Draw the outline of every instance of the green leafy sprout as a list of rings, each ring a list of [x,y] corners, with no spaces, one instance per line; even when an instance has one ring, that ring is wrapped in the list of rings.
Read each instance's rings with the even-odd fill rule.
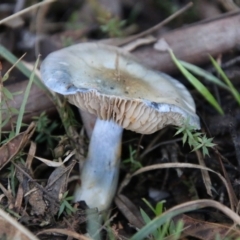
[[[208,150],[209,148],[213,148],[215,145],[213,142],[213,138],[206,138],[208,137],[204,134],[200,132],[195,132],[194,127],[189,124],[188,121],[185,121],[182,126],[178,127],[176,127],[177,131],[175,134],[175,135],[182,134],[183,136],[182,138],[183,146],[186,142],[193,150],[191,151],[201,150],[203,155],[204,156],[209,155],[209,151]]]
[[[130,164],[130,171],[133,172],[143,167],[141,163],[137,160],[136,161],[136,156],[137,152],[135,149],[134,151],[131,145],[129,145],[129,158],[122,161],[123,164]]]
[[[103,32],[108,34],[111,37],[122,37],[124,35],[123,28],[126,24],[126,20],[120,20],[117,18],[112,18],[108,20],[107,21],[103,19],[100,19],[102,23],[102,26],[101,24],[100,28]]]
[[[152,232],[153,238],[155,240],[162,240],[166,237],[171,235],[171,239],[179,239],[181,233],[183,228],[183,224],[182,221],[179,221],[176,226],[172,220],[167,220],[162,226],[155,229],[156,230]],[[161,201],[157,203],[155,207],[148,201],[146,199],[142,199],[144,202],[154,214],[155,217],[158,217],[162,215],[164,211],[164,205],[165,201]],[[149,216],[144,210],[140,208],[140,212],[143,219],[146,225],[149,224],[151,224],[152,220]]]
[[[95,0],[87,0],[93,11],[100,26],[101,31],[105,33],[110,37],[123,37],[124,35],[123,27],[125,26],[127,21],[126,20],[122,20],[115,16],[105,8],[103,8],[99,1]]]
[[[50,120],[46,114],[46,112],[43,112],[39,115],[41,116],[33,117],[33,118],[36,122],[36,131],[38,134],[35,139],[36,142],[38,143],[42,143],[46,141],[49,147],[53,147],[54,139],[56,139],[56,137],[52,135],[52,132],[58,127],[58,123],[55,121]]]
[[[68,195],[68,191],[66,191],[63,195],[60,202],[60,206],[58,214],[58,219],[65,211],[67,215],[70,215],[76,211],[77,210],[73,208],[69,202],[72,202],[74,197],[72,196],[66,196]]]

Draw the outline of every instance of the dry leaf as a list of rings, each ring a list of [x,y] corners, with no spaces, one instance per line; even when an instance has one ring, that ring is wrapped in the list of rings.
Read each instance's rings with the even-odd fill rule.
[[[52,196],[52,199],[54,202],[61,200],[61,197],[67,189],[67,184],[69,175],[71,171],[75,164],[75,160],[72,164],[67,167],[66,167],[63,165],[55,169],[49,177],[47,185],[45,189],[47,190],[49,194],[48,195]],[[59,208],[59,206],[50,202],[49,207],[51,214],[54,215],[58,212]]]
[[[92,239],[85,236],[81,234],[76,233],[78,232],[67,230],[69,229],[62,229],[52,228],[54,229],[50,229],[44,230],[38,233],[37,235],[47,234],[52,235],[55,233],[56,234],[62,234],[67,236],[72,237],[75,239],[82,240],[92,240]]]
[[[74,150],[69,154],[68,155],[64,160],[65,161],[59,162],[55,162],[51,160],[46,159],[39,157],[35,156],[35,158],[46,164],[47,166],[54,167],[59,167],[63,165],[65,163],[75,154],[75,150]]]
[[[29,171],[26,167],[21,164],[18,164],[18,167],[16,171],[16,176],[18,179],[23,189],[24,194],[24,198],[25,198],[27,202],[29,202],[32,207],[31,212],[33,214],[40,215],[44,215],[45,211],[47,207],[45,202],[43,198],[43,192],[37,186],[35,182],[29,181],[30,179],[28,178],[32,176],[31,175]],[[27,177],[24,173],[23,175],[23,171],[29,175],[29,177]],[[20,167],[22,171],[19,170]]]
[[[32,122],[29,126],[27,130],[21,133],[17,136],[12,139],[1,147],[0,150],[0,170],[16,156],[29,142],[29,140],[34,132],[35,130],[35,124]]]
[[[139,211],[139,209],[125,196],[120,194],[115,197],[115,203],[124,216],[126,217],[130,224],[139,229],[143,227],[144,225],[144,223]]]
[[[186,163],[166,163],[162,164],[156,164],[144,167],[143,167],[132,174],[126,175],[125,179],[123,179],[123,180],[119,187],[118,192],[120,194],[124,187],[128,185],[132,178],[133,177],[139,174],[150,171],[159,169],[172,168],[191,168],[195,169],[206,170],[215,174],[220,178],[227,190],[229,199],[230,201],[231,209],[234,210],[237,205],[236,204],[235,200],[232,195],[231,192],[231,186],[221,174],[209,168],[201,166],[196,164]]]
[[[215,239],[217,235],[221,238],[219,239],[225,239],[225,237],[230,237],[231,235],[231,239],[234,239],[240,236],[240,231],[236,229],[231,228],[231,227],[226,225],[209,222],[200,220],[190,217],[186,215],[182,215],[175,218],[174,217],[174,222],[178,222],[179,220],[183,221],[184,225],[184,235],[194,237],[198,239],[206,240],[210,240]]]

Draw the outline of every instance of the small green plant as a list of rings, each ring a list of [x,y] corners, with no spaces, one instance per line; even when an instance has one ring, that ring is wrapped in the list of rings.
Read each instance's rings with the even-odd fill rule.
[[[100,19],[101,24],[100,29],[105,33],[109,35],[109,37],[121,37],[125,34],[124,33],[122,28],[126,25],[126,21],[124,20],[120,20],[117,18],[113,18],[106,20],[104,19]]]
[[[209,151],[207,150],[210,148],[212,148],[216,145],[212,142],[213,140],[213,138],[206,138],[208,137],[204,134],[200,132],[196,132],[192,126],[187,121],[180,127],[176,127],[177,131],[175,134],[176,135],[181,134],[183,135],[182,140],[183,144],[185,144],[187,142],[190,147],[194,149],[191,151],[201,150],[203,155],[204,156],[209,155]]]
[[[94,13],[96,19],[100,25],[100,29],[110,37],[121,37],[124,35],[123,28],[126,24],[126,20],[122,20],[115,16],[105,8],[103,8],[99,1],[95,0],[87,0],[88,3],[91,7]]]
[[[122,161],[123,164],[130,164],[130,171],[133,172],[138,169],[142,167],[143,167],[141,163],[137,160],[136,159],[136,155],[137,151],[135,149],[134,151],[131,145],[129,145],[129,158]]]
[[[154,206],[153,207],[151,203],[144,198],[142,199],[144,202],[154,214],[156,216],[160,216],[163,212],[164,203],[167,201],[163,200],[157,203],[155,207]]]
[[[36,142],[39,143],[47,142],[47,146],[52,147],[53,147],[53,142],[56,137],[52,135],[52,133],[56,128],[58,125],[59,124],[55,121],[51,121],[48,117],[45,112],[43,112],[39,115],[41,116],[33,117],[33,118],[36,122],[36,131],[38,134],[35,139]]]
[[[70,215],[75,212],[75,209],[70,205],[72,204],[68,203],[72,201],[74,197],[72,196],[66,196],[68,195],[68,191],[66,191],[63,195],[61,199],[60,206],[58,214],[58,218],[62,215],[65,210],[66,214]]]
[[[167,236],[171,235],[172,238],[170,239],[178,239],[182,231],[183,225],[183,224],[181,221],[176,224],[178,225],[175,225],[173,221],[169,220],[163,224],[163,225],[152,232],[153,238],[155,240],[161,240],[165,238]],[[145,202],[145,203],[154,214],[155,217],[160,217],[164,210],[164,205],[165,201],[161,201],[157,203],[155,207],[153,207],[151,203],[145,199],[142,200]],[[152,220],[148,215],[143,209],[140,209],[140,213],[146,225],[147,224],[151,223]]]

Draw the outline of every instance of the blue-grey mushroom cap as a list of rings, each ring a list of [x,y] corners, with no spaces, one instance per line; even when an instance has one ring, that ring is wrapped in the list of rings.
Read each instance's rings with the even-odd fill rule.
[[[197,129],[201,128],[200,127],[199,119],[195,112],[196,111],[194,100],[185,86],[178,81],[163,73],[152,70],[140,64],[130,53],[126,52],[119,48],[96,43],[81,43],[52,53],[44,60],[41,66],[41,73],[42,79],[46,86],[51,90],[66,96],[70,102],[85,111],[95,114],[98,118],[109,121],[113,120],[124,128],[144,134],[150,134],[168,125],[181,126],[186,121]]]

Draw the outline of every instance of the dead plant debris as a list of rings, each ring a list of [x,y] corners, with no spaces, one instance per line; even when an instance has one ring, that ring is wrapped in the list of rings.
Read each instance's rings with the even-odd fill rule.
[[[239,49],[240,35],[239,27],[240,17],[240,0],[197,0],[190,3],[186,1],[135,0],[117,0],[113,1],[97,0],[44,1],[2,0],[0,4],[0,137],[0,239],[38,240],[111,239],[121,240],[160,239],[199,239],[203,240],[220,239],[240,239],[239,225],[240,173],[239,125],[240,115],[238,99],[240,92],[240,53]],[[120,46],[132,52],[140,62],[156,70],[166,72],[182,82],[191,92],[196,104],[197,112],[201,119],[201,133],[214,140],[215,146],[209,150],[209,155],[203,156],[199,150],[194,153],[186,144],[182,145],[183,136],[174,137],[176,130],[171,126],[154,135],[141,135],[124,131],[122,146],[123,153],[118,191],[110,210],[99,213],[97,209],[89,209],[86,202],[73,203],[74,188],[81,183],[78,166],[83,166],[96,118],[91,115],[80,114],[65,100],[41,88],[40,75],[38,69],[27,100],[20,133],[16,134],[15,128],[21,106],[26,99],[24,93],[28,85],[32,69],[39,54],[44,58],[53,51],[76,43],[93,41],[116,46]],[[213,94],[226,115],[220,115],[179,72],[165,46],[171,49],[178,59],[196,65],[190,72],[196,74],[202,84]],[[209,59],[209,55],[216,58],[225,75],[215,69]],[[219,78],[228,87],[221,87],[216,82],[207,80]],[[103,221],[100,225],[96,218],[101,216]],[[93,226],[89,226],[89,219],[94,219]]]

